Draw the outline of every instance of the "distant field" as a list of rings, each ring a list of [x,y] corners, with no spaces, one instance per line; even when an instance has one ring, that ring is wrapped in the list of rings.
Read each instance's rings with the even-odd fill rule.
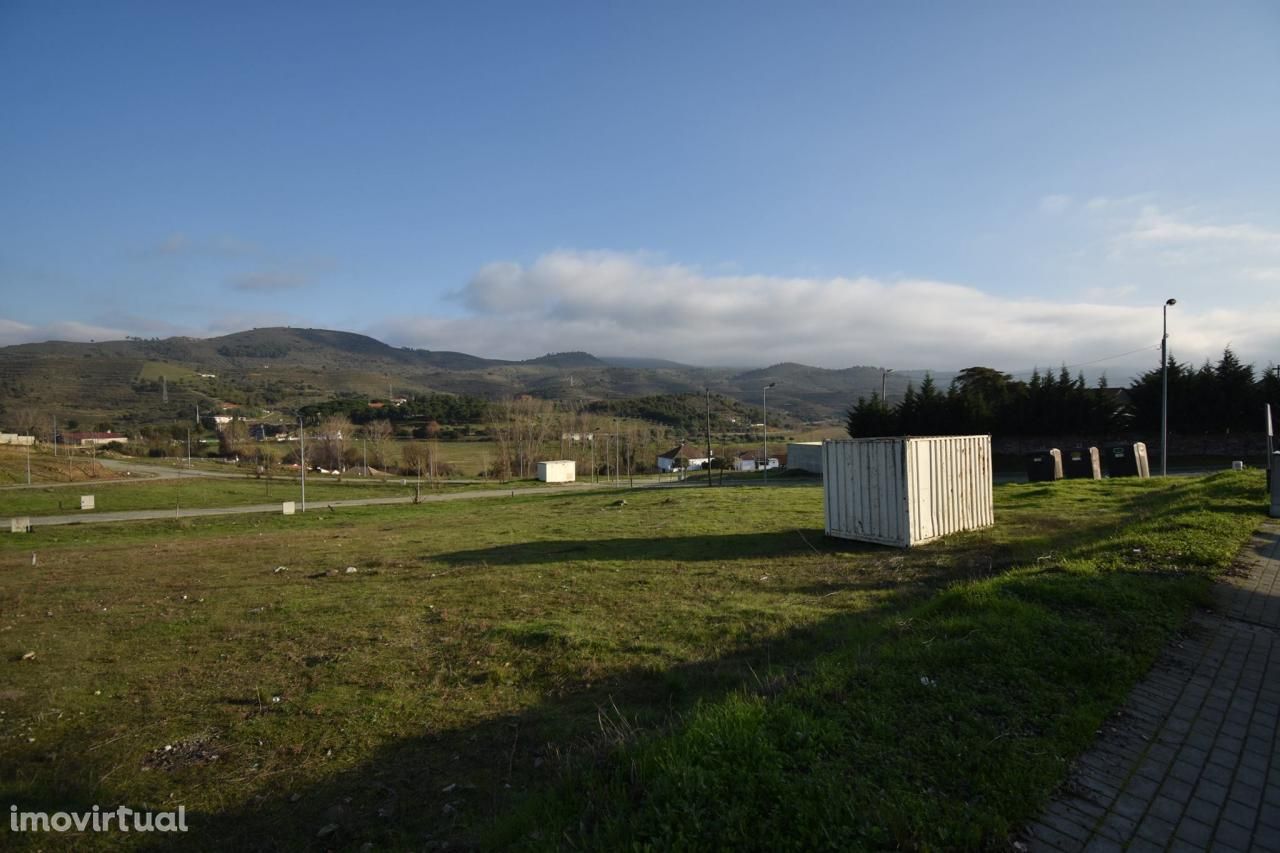
[[[31,482],[36,483],[47,483],[114,480],[119,476],[103,466],[87,454],[79,453],[69,456],[64,452],[56,457],[44,447],[32,448],[30,456]],[[0,446],[0,485],[27,483],[27,449],[8,446]]]
[[[0,491],[0,517],[79,513],[79,494],[94,494],[96,512],[149,509],[196,508],[257,504],[301,500],[301,489],[296,480],[274,480],[268,489],[266,481],[193,478],[185,480],[161,480],[148,482],[87,484],[84,489],[56,488]],[[333,500],[412,495],[412,485],[403,488],[397,479],[394,484],[358,485],[308,481],[307,502],[316,503]]]
[[[1199,480],[1082,482],[997,488],[997,527],[906,552],[823,539],[820,488],[657,489],[312,513],[45,529],[0,540],[0,799],[24,808],[71,809],[101,804],[185,804],[195,831],[174,848],[244,847],[418,849],[439,844],[614,849],[738,846],[872,848],[991,849],[1039,807],[1083,746],[1260,519],[1261,476],[1248,472]],[[134,837],[40,838],[45,847],[145,846]]]
[[[204,477],[181,479],[85,484],[84,488],[40,488],[0,491],[0,517],[79,514],[79,497],[82,493],[95,495],[95,510],[82,513],[159,509],[188,509],[261,504],[302,500],[301,485],[297,478],[251,479],[236,480]],[[415,493],[414,481],[397,478],[371,482],[350,478],[341,483],[321,475],[308,476],[306,495],[308,505],[319,505],[329,501],[411,496]],[[423,482],[420,486],[421,494],[448,491],[474,490],[483,486]],[[492,485],[505,489],[536,489],[544,484],[526,480]]]
[[[433,446],[438,454],[438,461],[451,466],[459,477],[476,478],[489,472],[498,454],[497,446],[493,441],[476,439],[434,441],[401,439],[395,442],[397,460],[410,444],[422,448]],[[554,459],[562,458],[573,459],[578,463],[580,475],[585,477],[590,469],[592,455],[590,443],[565,441],[556,438],[543,443],[540,457]],[[277,460],[296,450],[296,442],[265,441],[249,444],[250,450],[242,454],[241,470],[252,471],[254,466],[251,461],[259,451]],[[675,440],[646,441],[637,447],[636,456],[638,462],[651,467],[655,465],[658,453],[665,452],[673,446]],[[225,472],[236,469],[220,461],[207,459],[195,459],[196,463],[205,470]],[[604,466],[606,458],[606,439],[602,436],[597,443],[595,458],[598,465]],[[362,446],[358,437],[350,444],[359,452]],[[204,450],[212,449],[215,445],[201,445]],[[167,460],[149,460],[164,465]]]

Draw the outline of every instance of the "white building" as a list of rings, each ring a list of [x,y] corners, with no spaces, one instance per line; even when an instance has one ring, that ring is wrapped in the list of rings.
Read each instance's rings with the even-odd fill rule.
[[[735,470],[747,472],[767,469],[770,470],[779,468],[782,465],[779,457],[771,456],[768,458],[767,465],[762,466],[759,462],[759,455],[752,453],[747,453],[741,455],[735,459],[733,466]]]
[[[660,472],[669,473],[679,470],[699,470],[705,468],[709,461],[705,448],[700,450],[685,443],[678,446],[657,457],[657,466]]]

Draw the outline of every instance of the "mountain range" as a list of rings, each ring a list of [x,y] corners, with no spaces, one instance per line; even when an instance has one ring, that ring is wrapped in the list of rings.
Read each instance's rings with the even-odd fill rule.
[[[212,338],[183,337],[80,343],[55,341],[0,347],[0,403],[4,408],[29,407],[82,420],[123,420],[143,422],[181,416],[195,405],[211,402],[284,409],[346,393],[379,398],[441,391],[497,399],[521,393],[570,403],[653,395],[710,391],[759,406],[764,386],[776,383],[769,391],[769,410],[798,421],[838,420],[856,399],[880,390],[883,370],[873,366],[829,369],[787,362],[764,368],[700,367],[657,358],[607,358],[583,352],[554,353],[521,361],[491,359],[459,352],[395,347],[365,335],[335,330],[276,327],[259,328]],[[889,399],[902,395],[910,381],[920,382],[922,371],[893,371],[885,379]],[[934,374],[941,386],[951,374]]]

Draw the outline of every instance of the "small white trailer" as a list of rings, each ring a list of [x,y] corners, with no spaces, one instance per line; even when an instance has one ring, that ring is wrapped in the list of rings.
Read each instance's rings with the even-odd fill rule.
[[[552,460],[537,463],[537,479],[542,482],[553,483],[561,483],[574,482],[576,478],[576,465],[574,460]]]

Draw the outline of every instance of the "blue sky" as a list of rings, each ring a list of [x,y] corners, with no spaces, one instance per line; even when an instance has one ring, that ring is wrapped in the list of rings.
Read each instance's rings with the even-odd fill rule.
[[[0,3],[0,341],[221,333],[257,325],[308,325],[368,332],[392,343],[518,358],[566,348],[717,364],[811,363],[951,368],[980,363],[1006,368],[1086,362],[1146,347],[1116,363],[1145,364],[1158,341],[1163,298],[1180,299],[1171,317],[1174,352],[1197,361],[1230,345],[1260,365],[1280,357],[1280,6],[1273,3],[368,3]]]

